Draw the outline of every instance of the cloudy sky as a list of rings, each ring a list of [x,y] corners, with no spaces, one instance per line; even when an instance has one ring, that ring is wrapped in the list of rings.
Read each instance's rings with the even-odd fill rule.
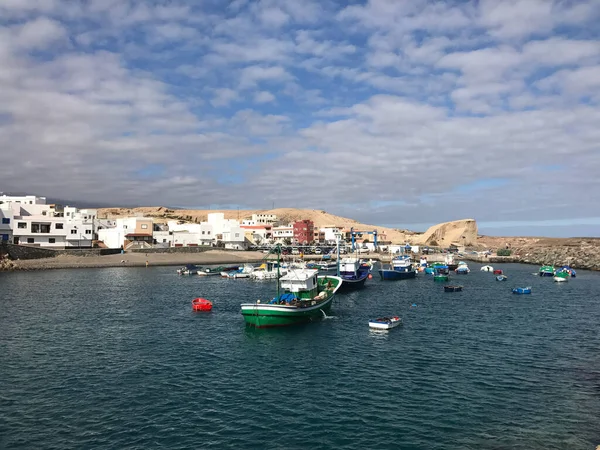
[[[320,0],[163,0],[0,0],[0,191],[20,191],[75,200],[83,199],[116,205],[159,205],[204,208],[258,208],[291,207],[322,209],[369,223],[422,229],[428,224],[468,217],[478,220],[482,232],[492,234],[600,235],[600,0],[505,0],[456,1],[392,0],[350,1]]]

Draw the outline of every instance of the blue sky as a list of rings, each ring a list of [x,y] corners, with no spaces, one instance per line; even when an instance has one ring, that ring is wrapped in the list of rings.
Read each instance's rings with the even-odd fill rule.
[[[291,207],[321,209],[372,224],[388,224],[411,228],[461,218],[476,218],[483,234],[599,235],[600,200],[593,195],[600,185],[600,1],[530,0],[431,1],[419,0],[325,1],[267,0],[256,1],[0,0],[0,133],[3,161],[0,165],[0,190],[117,204],[250,208]]]

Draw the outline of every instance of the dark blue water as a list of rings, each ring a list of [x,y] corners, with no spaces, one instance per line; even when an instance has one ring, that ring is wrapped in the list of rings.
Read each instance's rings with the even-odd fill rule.
[[[268,330],[246,329],[239,308],[240,303],[271,297],[275,284],[207,277],[178,277],[172,267],[90,269],[0,274],[0,448],[52,449],[75,448],[160,448],[179,449],[218,448],[563,449],[588,449],[600,444],[600,275],[578,270],[578,277],[563,285],[531,275],[538,267],[504,264],[509,282],[497,282],[492,274],[478,272],[479,265],[472,264],[473,273],[451,279],[466,286],[462,293],[447,293],[429,277],[393,282],[370,280],[363,291],[337,297],[328,319],[295,328]],[[401,314],[405,325],[385,333],[369,331],[367,319],[384,314]],[[192,313],[190,300],[200,295],[215,301],[213,313]],[[512,295],[511,287],[532,285],[532,296]]]

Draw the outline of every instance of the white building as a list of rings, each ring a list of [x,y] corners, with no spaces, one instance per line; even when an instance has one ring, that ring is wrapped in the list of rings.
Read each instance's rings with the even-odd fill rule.
[[[268,244],[273,240],[273,235],[272,226],[268,225],[248,225],[242,224],[240,227],[244,232],[247,239],[255,244]]]
[[[107,248],[120,248],[127,249],[133,246],[140,247],[150,247],[154,243],[153,234],[153,219],[142,217],[129,217],[116,219],[114,227],[98,229],[98,239],[104,243]]]
[[[13,220],[14,214],[11,205],[7,204],[0,204],[0,241],[11,242],[13,241],[13,230],[12,232],[13,224]]]
[[[274,214],[253,214],[252,217],[252,221],[255,222],[251,225],[271,225],[277,222],[277,216]]]
[[[286,239],[293,240],[294,236],[294,230],[292,225],[285,226],[274,226],[272,230],[273,234],[273,239],[275,242],[282,243]]]
[[[73,207],[64,207],[60,205],[46,204],[46,197],[26,196],[1,196],[2,225],[10,227],[11,231],[3,228],[2,237],[13,243],[55,248],[84,247],[91,247],[95,236],[94,231],[94,220],[96,216],[96,210],[79,210]]]
[[[8,203],[10,202],[20,204],[27,204],[31,205],[36,204],[40,205],[42,204],[46,204],[46,197],[40,197],[31,195],[19,196],[0,195],[0,203]]]
[[[330,244],[335,244],[337,239],[336,236],[338,235],[342,235],[343,233],[342,229],[340,227],[334,226],[325,226],[319,229],[319,231],[323,233],[324,233],[324,241]]]
[[[180,223],[176,221],[168,221],[168,230],[173,234],[172,243],[173,246],[196,246],[200,245],[205,246],[211,246],[215,244],[215,234],[213,231],[213,226],[207,222],[203,222],[199,224],[191,223]]]
[[[211,225],[216,243],[221,242],[226,248],[235,249],[243,249],[246,247],[246,243],[244,231],[237,220],[229,219],[224,219],[224,213],[210,213],[207,217],[207,223]]]

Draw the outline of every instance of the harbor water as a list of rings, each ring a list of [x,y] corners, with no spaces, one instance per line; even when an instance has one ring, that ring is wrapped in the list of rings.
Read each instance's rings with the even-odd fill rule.
[[[497,282],[493,273],[481,273],[478,264],[470,264],[472,272],[466,276],[451,275],[450,284],[463,284],[463,292],[444,292],[443,286],[422,273],[415,279],[382,282],[375,273],[362,291],[337,296],[328,317],[306,325],[279,329],[257,330],[245,327],[239,303],[272,298],[276,283],[176,275],[174,267],[119,268],[0,273],[0,449],[184,449],[217,448],[301,449],[591,449],[600,444],[600,273],[581,271],[566,284],[532,275],[538,267],[517,264],[495,265],[508,275],[508,282]],[[368,330],[368,319],[384,315],[400,315],[404,325],[386,332]],[[192,312],[191,299],[205,296],[215,304],[211,313]],[[532,286],[532,295],[512,295],[512,287]]]

